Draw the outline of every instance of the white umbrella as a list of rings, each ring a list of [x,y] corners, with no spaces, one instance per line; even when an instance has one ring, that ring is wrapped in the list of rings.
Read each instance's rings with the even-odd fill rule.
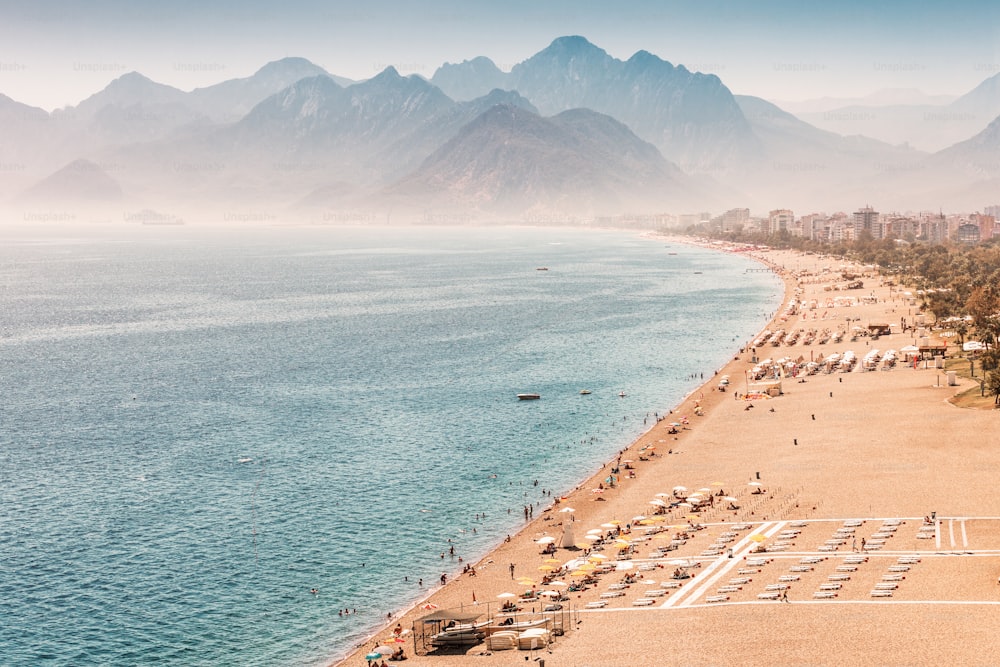
[[[570,513],[575,512],[575,509],[570,507],[565,507],[561,509],[558,511],[561,513]]]
[[[672,494],[665,493],[661,492],[661,493],[654,494],[656,498],[665,498],[672,497]]]
[[[603,538],[599,535],[589,534],[584,536],[584,539],[590,541],[599,541]]]
[[[667,507],[668,503],[658,498],[649,501],[649,504],[656,506],[663,507]]]
[[[503,592],[505,593],[498,594],[497,597],[502,599],[505,598],[512,598],[516,597],[516,594],[507,592]]]
[[[603,530],[600,528],[596,528],[594,529],[588,530],[587,533],[588,535],[603,534]]]
[[[536,540],[536,544],[548,544],[556,542],[556,538],[551,536],[545,536]]]
[[[762,486],[762,483],[757,481],[752,481],[747,484],[750,486]]]
[[[617,525],[613,523],[604,523],[600,525],[602,526],[600,527],[608,529],[613,529],[617,527]]]
[[[673,491],[686,491],[688,487],[678,485],[678,486],[673,487]]]
[[[645,515],[639,515],[633,516],[631,520],[632,522],[636,522],[641,521],[647,518]]]

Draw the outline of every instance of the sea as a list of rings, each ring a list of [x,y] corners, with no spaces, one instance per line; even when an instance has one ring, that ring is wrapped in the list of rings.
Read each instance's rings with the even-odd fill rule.
[[[524,525],[524,506],[540,510],[582,482],[703,382],[761,329],[781,302],[782,283],[749,258],[619,230],[519,227],[219,227],[86,224],[75,228],[0,228],[0,659],[3,665],[214,665],[322,667],[343,656],[395,613],[411,606],[462,565],[447,550],[472,563]],[[540,400],[518,401],[518,393],[539,393]]]

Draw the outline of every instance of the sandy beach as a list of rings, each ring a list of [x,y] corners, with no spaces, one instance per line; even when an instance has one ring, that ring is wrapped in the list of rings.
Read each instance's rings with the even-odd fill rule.
[[[876,276],[865,276],[863,289],[833,291],[827,288],[842,283],[839,260],[785,251],[769,251],[757,257],[779,270],[786,283],[785,302],[768,330],[846,331],[843,341],[747,346],[679,406],[663,406],[671,412],[614,460],[474,566],[476,575],[463,574],[399,617],[338,665],[367,666],[365,655],[388,640],[397,621],[406,631],[406,661],[385,663],[412,665],[512,665],[534,660],[552,666],[747,664],[869,665],[996,664],[1000,640],[1000,497],[993,493],[1000,452],[991,439],[998,413],[957,408],[947,400],[970,384],[948,385],[946,373],[931,363],[908,363],[804,375],[803,364],[850,350],[861,360],[872,348],[898,350],[917,341],[914,332],[902,331],[902,319],[912,324],[917,311],[907,295]],[[415,655],[414,622],[436,610],[459,608],[492,617],[506,593],[547,590],[566,593],[558,623],[565,631],[540,650],[492,650],[483,642],[463,650]],[[745,399],[755,358],[799,360],[798,376],[781,378],[781,395]],[[589,530],[622,534],[591,551],[574,548],[542,555],[541,537],[562,539],[564,522],[571,522],[577,544]],[[544,570],[595,554],[603,555],[588,562],[608,570],[583,590],[569,590],[584,574]],[[850,340],[852,328],[891,322],[891,334]],[[699,491],[712,502],[701,507],[665,507]],[[527,619],[552,600],[537,598],[516,601]],[[617,485],[594,493],[614,466],[621,468]],[[827,305],[835,296],[857,299],[854,305]],[[570,586],[542,584],[547,573]],[[793,299],[806,305],[789,315],[788,304]],[[717,389],[722,375],[730,379],[725,392]]]

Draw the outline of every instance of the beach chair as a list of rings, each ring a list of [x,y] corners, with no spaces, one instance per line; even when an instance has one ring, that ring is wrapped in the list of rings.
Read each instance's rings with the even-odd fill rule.
[[[813,593],[812,597],[815,599],[829,599],[837,597],[837,593],[833,591],[829,591],[821,590]]]
[[[724,602],[729,600],[729,596],[725,595],[714,595],[706,598],[705,601],[708,603],[715,603]]]
[[[752,581],[752,579],[748,577],[738,577],[734,578],[731,578],[728,583],[731,585],[744,585]]]
[[[607,606],[607,602],[601,601],[591,601],[584,606],[589,609],[596,609],[603,608]]]
[[[721,594],[726,593],[734,593],[740,590],[742,590],[742,586],[732,585],[725,585],[727,586],[722,586],[718,588],[716,592]]]
[[[765,587],[765,591],[783,591],[789,588],[786,584],[778,583],[770,584]]]
[[[601,593],[599,597],[602,599],[611,599],[619,597],[624,597],[625,593],[621,591],[606,591],[608,592]]]
[[[660,583],[661,588],[668,589],[676,589],[682,587],[682,581],[665,581]]]
[[[789,572],[800,573],[811,572],[814,568],[809,565],[794,565],[789,568]]]
[[[638,598],[632,602],[632,606],[649,606],[654,605],[656,601],[650,598]]]
[[[769,591],[767,592],[759,593],[757,596],[758,599],[765,600],[775,600],[779,599],[780,595],[779,591]]]
[[[910,570],[910,565],[894,565],[887,568],[889,572],[897,573],[906,572]]]
[[[898,584],[894,582],[883,582],[881,583],[877,583],[874,587],[875,590],[895,590],[898,588]]]
[[[897,582],[901,581],[905,579],[905,575],[901,574],[886,574],[881,576],[881,580],[887,582]]]
[[[833,545],[822,545],[817,547],[817,551],[824,552],[832,552],[837,550],[837,547]]]
[[[666,595],[667,591],[660,589],[651,589],[645,591],[644,594],[647,597],[661,597]]]
[[[843,565],[835,567],[835,572],[854,572],[858,569],[856,565]]]
[[[800,564],[816,564],[821,562],[825,559],[822,557],[812,556],[808,556],[800,559]]]
[[[778,578],[778,582],[794,582],[800,580],[800,576],[796,575],[789,574],[787,575],[783,575]]]
[[[827,579],[830,581],[849,581],[852,577],[848,574],[844,573],[834,574],[828,575]]]
[[[819,586],[820,591],[839,591],[842,587],[842,583],[824,583]]]
[[[870,597],[892,597],[894,591],[888,590],[875,589],[870,592]]]
[[[737,574],[742,575],[750,575],[759,573],[761,569],[753,568],[742,568],[737,570]]]

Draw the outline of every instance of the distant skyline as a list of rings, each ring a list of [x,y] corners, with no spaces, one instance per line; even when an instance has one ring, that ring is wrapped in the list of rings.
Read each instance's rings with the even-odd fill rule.
[[[643,1],[617,5],[577,0],[528,1],[482,4],[445,0],[416,3],[388,0],[357,3],[292,0],[283,4],[226,0],[208,3],[185,0],[154,5],[123,0],[17,2],[0,0],[0,94],[48,110],[77,104],[123,74],[136,70],[152,80],[186,90],[248,76],[267,62],[290,56],[303,56],[333,74],[358,80],[369,78],[391,64],[402,74],[419,74],[429,78],[440,65],[486,55],[505,71],[546,47],[556,37],[579,34],[622,61],[642,49],[676,65],[718,75],[733,92],[782,101],[799,101],[823,97],[862,97],[885,88],[915,88],[929,95],[961,95],[1000,71],[1000,3],[964,0],[948,4],[924,0],[873,2],[853,0],[816,4],[790,0],[738,1]]]

